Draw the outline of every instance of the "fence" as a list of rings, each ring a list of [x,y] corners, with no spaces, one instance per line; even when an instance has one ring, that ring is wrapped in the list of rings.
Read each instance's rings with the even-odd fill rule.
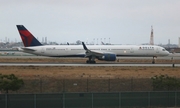
[[[34,79],[30,79],[32,80],[24,79],[24,83],[25,83],[24,87],[19,90],[14,92],[10,91],[10,93],[46,93],[73,92],[112,92],[129,91],[152,91],[153,89],[152,84],[152,80],[147,78],[143,79],[133,79],[135,78],[127,79],[103,79],[105,78],[99,79],[63,79],[45,78],[38,78]]]
[[[132,107],[180,107],[180,92],[118,92],[116,93],[68,93],[48,94],[0,94],[0,108],[111,108]]]

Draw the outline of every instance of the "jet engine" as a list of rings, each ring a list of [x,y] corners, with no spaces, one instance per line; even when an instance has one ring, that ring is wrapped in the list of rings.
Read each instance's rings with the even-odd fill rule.
[[[104,54],[101,56],[97,57],[98,60],[111,61],[115,61],[116,59],[116,55],[114,54]]]

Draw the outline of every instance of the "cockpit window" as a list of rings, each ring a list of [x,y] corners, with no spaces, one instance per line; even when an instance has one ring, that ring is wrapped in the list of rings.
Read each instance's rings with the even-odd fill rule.
[[[167,51],[164,49],[162,49],[162,51]]]

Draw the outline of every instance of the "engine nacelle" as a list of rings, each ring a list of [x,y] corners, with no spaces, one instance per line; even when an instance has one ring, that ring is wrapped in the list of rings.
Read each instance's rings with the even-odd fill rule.
[[[116,55],[114,54],[104,54],[104,55],[97,58],[99,60],[111,61],[115,61],[116,59]]]

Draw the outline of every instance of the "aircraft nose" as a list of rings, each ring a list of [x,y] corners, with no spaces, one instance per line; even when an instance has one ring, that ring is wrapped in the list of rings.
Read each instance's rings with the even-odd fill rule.
[[[167,50],[166,53],[167,56],[170,54]]]

